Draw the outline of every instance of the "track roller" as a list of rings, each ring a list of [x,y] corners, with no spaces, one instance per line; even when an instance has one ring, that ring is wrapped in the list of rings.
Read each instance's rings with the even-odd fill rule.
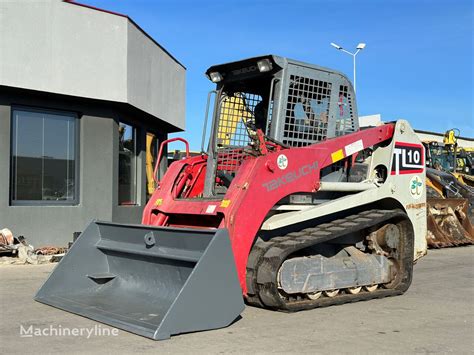
[[[350,294],[357,294],[361,291],[362,287],[360,286],[358,287],[347,288],[346,291]]]
[[[368,291],[369,292],[375,292],[373,291],[377,290],[378,286],[377,283],[376,285],[366,286],[364,286],[364,290]]]
[[[335,289],[337,290],[332,290],[324,291],[324,295],[331,298],[336,296],[337,294],[338,296],[339,290],[340,289]]]

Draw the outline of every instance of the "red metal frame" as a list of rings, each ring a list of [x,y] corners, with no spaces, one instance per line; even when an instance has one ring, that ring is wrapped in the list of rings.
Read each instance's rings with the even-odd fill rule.
[[[189,151],[189,145],[188,141],[183,138],[178,137],[174,138],[168,139],[161,142],[159,151],[155,165],[153,173],[153,177],[156,184],[159,189],[160,183],[160,182],[157,178],[157,173],[159,165],[161,161],[162,156],[164,147],[168,144],[175,141],[181,141],[185,143],[186,151],[186,157],[188,160],[190,156]]]
[[[362,140],[364,149],[393,138],[394,123],[381,126],[326,140],[306,147],[282,149],[256,157],[250,157],[243,161],[223,200],[197,198],[191,199],[178,199],[175,191],[185,175],[189,181],[193,181],[193,174],[199,173],[197,179],[202,179],[203,170],[205,175],[206,156],[193,157],[175,162],[170,166],[161,183],[161,188],[154,193],[144,210],[142,224],[184,226],[172,222],[173,220],[186,221],[186,227],[193,226],[197,228],[227,228],[229,232],[238,274],[244,296],[247,292],[246,279],[246,266],[249,252],[264,219],[273,206],[284,197],[299,192],[316,192],[320,186],[320,170],[334,163],[331,154],[344,149],[347,145]],[[194,184],[192,189],[194,196],[199,196],[202,192],[204,180],[199,184]],[[287,166],[278,167],[277,159],[283,153],[287,159]]]

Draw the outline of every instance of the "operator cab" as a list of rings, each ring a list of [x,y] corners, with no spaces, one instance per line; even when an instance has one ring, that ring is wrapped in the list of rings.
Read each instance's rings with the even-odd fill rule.
[[[272,151],[278,146],[282,149],[289,147],[301,147],[358,130],[357,113],[352,85],[344,75],[325,68],[272,55],[268,55],[235,62],[213,66],[206,71],[207,77],[217,85],[213,113],[213,121],[207,153],[208,157],[204,197],[224,195],[243,161],[251,156],[265,155],[265,150]]]

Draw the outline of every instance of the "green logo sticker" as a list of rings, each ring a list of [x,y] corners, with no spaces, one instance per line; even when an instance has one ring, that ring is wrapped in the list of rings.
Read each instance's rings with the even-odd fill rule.
[[[412,197],[416,199],[420,198],[422,196],[423,190],[423,183],[422,179],[418,176],[414,176],[410,181],[410,192]]]

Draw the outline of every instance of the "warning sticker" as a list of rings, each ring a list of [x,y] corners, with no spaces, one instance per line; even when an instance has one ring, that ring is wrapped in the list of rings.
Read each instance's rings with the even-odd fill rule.
[[[345,155],[348,156],[349,156],[364,149],[364,145],[362,140],[361,139],[345,146]]]
[[[332,162],[334,163],[340,160],[344,159],[344,154],[342,149],[340,149],[337,151],[332,153],[331,156]]]
[[[220,205],[220,207],[225,208],[226,208],[230,205],[231,201],[232,200],[227,199],[226,199],[222,200],[222,201]]]
[[[391,171],[391,175],[414,174],[423,172],[424,168],[424,149],[422,145],[410,143],[400,142],[395,142],[395,144],[392,162]]]
[[[206,213],[210,214],[215,212],[217,205],[208,205],[206,211]]]

